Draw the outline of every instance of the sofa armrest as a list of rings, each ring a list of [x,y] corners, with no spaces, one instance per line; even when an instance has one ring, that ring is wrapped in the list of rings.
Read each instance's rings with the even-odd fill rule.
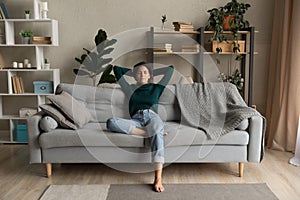
[[[39,128],[39,122],[42,117],[44,113],[44,112],[41,111],[32,116],[27,119],[28,140],[28,141],[30,157],[30,163],[40,163],[42,162],[41,149],[39,143],[39,136],[41,133],[40,129]]]
[[[264,144],[265,124],[265,119],[262,117],[258,116],[254,116],[249,119],[249,135],[248,154],[248,161],[250,162],[254,162],[258,163],[262,160],[264,152]]]

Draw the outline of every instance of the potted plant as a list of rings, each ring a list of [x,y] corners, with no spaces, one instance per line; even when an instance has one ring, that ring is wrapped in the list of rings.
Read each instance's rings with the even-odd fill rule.
[[[241,95],[242,96],[243,96],[244,80],[244,79],[241,74],[239,70],[239,69],[236,68],[234,72],[233,71],[232,75],[228,75],[228,76],[223,73],[220,73],[219,78],[221,81],[225,82],[229,82],[233,84],[237,87],[238,90]]]
[[[232,0],[225,5],[221,7],[208,10],[210,16],[208,20],[208,24],[205,29],[213,31],[213,35],[210,37],[209,42],[213,42],[214,41],[218,43],[228,42],[224,34],[223,35],[224,30],[228,30],[232,32],[232,52],[236,53],[240,52],[240,45],[238,42],[239,35],[239,31],[247,29],[250,25],[248,21],[244,17],[244,15],[250,6],[250,4],[242,3],[238,2],[238,0]],[[218,53],[222,53],[222,47],[218,46],[213,49]],[[238,60],[241,60],[243,56],[239,55],[235,58]]]
[[[31,39],[33,35],[33,34],[32,30],[28,29],[29,30],[21,30],[19,33],[19,34],[22,38],[22,43],[25,44],[29,44],[31,43]]]
[[[165,13],[163,16],[162,14],[161,20],[162,24],[161,29],[164,30],[165,28],[165,22],[167,21],[167,17]]]
[[[24,11],[25,19],[30,19],[30,10],[26,10]]]
[[[50,64],[48,59],[46,57],[44,60],[43,68],[46,69],[50,69]]]
[[[80,68],[78,69],[73,69],[73,72],[77,75],[82,76],[86,76],[90,77],[93,81],[93,85],[96,86],[102,83],[116,83],[116,78],[111,73],[113,66],[109,64],[112,60],[112,58],[103,57],[111,53],[111,52],[115,49],[111,47],[109,48],[107,47],[111,46],[117,42],[116,38],[111,40],[107,39],[107,35],[105,31],[101,29],[100,29],[94,39],[96,46],[94,51],[90,51],[85,48],[82,49],[86,51],[86,54],[82,54],[80,58],[75,57],[75,59],[79,64],[80,62]],[[98,83],[96,83],[97,77],[101,72],[102,74]]]

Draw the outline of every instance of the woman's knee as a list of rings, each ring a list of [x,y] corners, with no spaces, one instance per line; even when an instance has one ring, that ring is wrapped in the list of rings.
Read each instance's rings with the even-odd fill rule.
[[[108,120],[107,118],[106,125],[107,129],[110,130],[114,130],[116,126],[116,119],[114,118],[109,118]]]

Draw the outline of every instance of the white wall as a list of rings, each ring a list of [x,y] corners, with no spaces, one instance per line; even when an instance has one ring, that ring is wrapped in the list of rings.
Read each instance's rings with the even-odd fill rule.
[[[185,21],[191,21],[196,27],[205,26],[208,16],[207,10],[211,8],[221,6],[227,3],[229,0],[163,0],[159,1],[147,0],[79,0],[48,0],[49,4],[49,17],[58,20],[59,24],[59,39],[60,43],[59,47],[52,47],[46,50],[46,55],[50,60],[53,67],[61,69],[61,82],[73,83],[75,79],[73,72],[73,68],[78,68],[78,63],[73,59],[83,53],[82,47],[85,47],[91,50],[94,45],[93,39],[98,29],[104,28],[110,37],[128,30],[152,25],[160,27],[161,23],[160,19],[163,14],[167,14],[167,28],[172,28],[172,21],[178,20]],[[273,0],[265,0],[263,1],[253,0],[242,1],[252,5],[246,16],[249,21],[260,32],[256,35],[255,50],[259,54],[255,56],[254,73],[254,89],[253,103],[257,105],[259,110],[264,113],[265,111],[265,106],[267,83],[267,75],[269,54],[271,37],[273,12]],[[18,17],[22,17],[23,7],[31,7],[30,0],[23,1],[21,6],[19,0],[6,0],[7,8],[11,10],[12,14]],[[130,63],[136,63],[136,56],[128,56],[128,59],[122,59],[115,61],[126,66]]]

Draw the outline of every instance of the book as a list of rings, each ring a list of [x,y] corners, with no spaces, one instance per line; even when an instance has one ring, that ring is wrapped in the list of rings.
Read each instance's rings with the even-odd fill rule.
[[[194,31],[194,27],[192,23],[190,22],[173,22],[175,32],[176,31],[185,32]]]
[[[20,77],[15,75],[11,77],[12,81],[13,91],[13,93],[18,94],[24,93],[25,92],[24,90],[24,86],[22,77]]]
[[[0,19],[5,19],[5,17],[3,12],[1,8],[0,9]]]
[[[174,52],[170,49],[155,49],[152,51],[157,52],[164,52],[170,53]]]
[[[192,25],[192,23],[190,22],[179,22],[175,21],[174,23],[173,21],[173,25]]]
[[[194,31],[194,29],[188,28],[189,29],[185,28],[181,28],[179,29],[175,28],[174,30],[176,31],[183,32],[189,32]]]
[[[16,81],[15,77],[17,76],[12,76],[11,79],[12,79],[13,93],[17,93],[16,94],[18,93],[17,88]]]
[[[2,1],[0,4],[0,7],[4,15],[5,20],[6,19],[9,19],[9,16],[6,8],[4,3]]]
[[[17,92],[15,93],[20,94],[21,92],[21,90],[18,76],[16,76],[14,77],[16,85],[16,90]]]
[[[20,86],[20,93],[24,93],[25,91],[24,90],[24,86],[22,77],[18,77],[18,79]]]

